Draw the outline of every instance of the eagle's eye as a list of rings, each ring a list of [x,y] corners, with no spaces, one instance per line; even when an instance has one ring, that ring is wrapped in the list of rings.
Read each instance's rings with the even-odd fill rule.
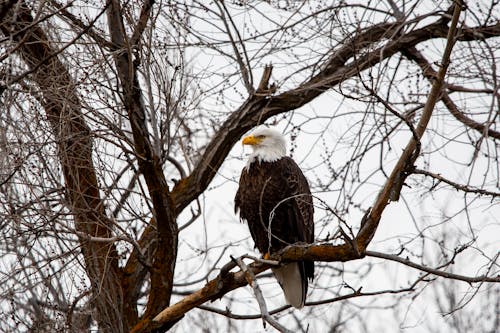
[[[263,139],[267,136],[263,135],[257,135],[256,138],[261,139]]]

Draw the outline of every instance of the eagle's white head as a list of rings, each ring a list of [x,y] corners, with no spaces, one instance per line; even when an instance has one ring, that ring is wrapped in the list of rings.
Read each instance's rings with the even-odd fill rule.
[[[260,126],[253,131],[250,135],[243,138],[242,145],[251,145],[253,152],[249,157],[247,165],[247,169],[253,161],[265,162],[273,162],[280,159],[286,155],[286,141],[283,135],[278,131],[272,128],[265,126]]]

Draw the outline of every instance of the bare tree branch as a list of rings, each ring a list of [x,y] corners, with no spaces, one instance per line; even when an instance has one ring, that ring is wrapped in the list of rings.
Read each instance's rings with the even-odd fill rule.
[[[458,280],[470,283],[476,283],[487,282],[496,283],[500,282],[500,276],[496,277],[483,276],[471,277],[447,272],[436,269],[415,263],[407,259],[401,258],[397,256],[374,251],[366,251],[366,256],[380,258],[401,263],[405,265],[419,270],[425,272],[450,279]],[[496,260],[492,261],[495,262]]]
[[[469,186],[457,183],[445,178],[439,174],[438,174],[424,170],[418,169],[414,169],[410,172],[413,174],[419,174],[433,178],[439,182],[443,182],[453,187],[457,190],[467,193],[473,193],[495,197],[500,197],[500,192],[496,192],[484,190],[480,188],[476,188]]]

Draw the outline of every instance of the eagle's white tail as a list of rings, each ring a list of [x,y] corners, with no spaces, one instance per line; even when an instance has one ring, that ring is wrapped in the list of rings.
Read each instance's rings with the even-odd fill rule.
[[[280,285],[283,290],[287,303],[298,309],[302,308],[304,306],[307,287],[307,281],[305,277],[303,278],[300,271],[299,263],[295,262],[283,266],[279,268],[272,269],[273,272]]]

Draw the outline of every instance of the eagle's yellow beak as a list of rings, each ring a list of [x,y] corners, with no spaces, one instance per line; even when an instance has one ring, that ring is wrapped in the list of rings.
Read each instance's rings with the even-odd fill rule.
[[[245,145],[257,145],[261,143],[262,142],[262,138],[256,137],[252,135],[249,135],[242,140],[242,144]]]

